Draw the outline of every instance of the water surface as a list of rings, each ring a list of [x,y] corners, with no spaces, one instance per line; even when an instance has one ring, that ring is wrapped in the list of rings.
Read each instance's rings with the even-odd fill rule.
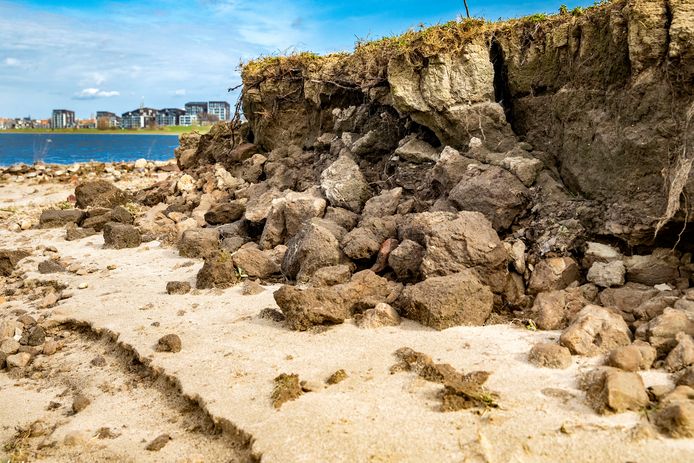
[[[104,162],[132,161],[142,158],[149,160],[164,160],[172,158],[174,149],[178,146],[178,135],[97,134],[74,134],[52,133],[41,134],[33,133],[0,133],[0,165],[6,166],[18,163],[31,164],[38,161],[59,164],[70,164],[77,162],[97,161]]]

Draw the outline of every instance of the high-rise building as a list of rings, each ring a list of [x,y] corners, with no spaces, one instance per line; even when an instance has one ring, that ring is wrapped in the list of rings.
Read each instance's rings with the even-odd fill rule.
[[[74,111],[67,110],[63,109],[57,109],[52,111],[51,126],[52,129],[58,129],[71,128],[75,127],[75,115]]]
[[[213,115],[218,117],[220,121],[225,121],[230,120],[231,116],[230,111],[230,103],[223,101],[210,101],[208,104],[208,114]]]
[[[122,114],[121,126],[126,129],[137,129],[146,128],[156,124],[156,119],[158,112],[158,110],[151,108],[142,107],[135,110],[127,112]]]

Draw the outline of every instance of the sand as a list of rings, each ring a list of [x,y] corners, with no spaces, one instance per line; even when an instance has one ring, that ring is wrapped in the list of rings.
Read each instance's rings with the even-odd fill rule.
[[[55,246],[60,256],[95,271],[81,276],[70,273],[39,275],[35,267],[44,258],[36,254],[19,264],[29,279],[60,280],[74,295],[50,309],[36,309],[36,302],[13,301],[0,305],[0,318],[20,307],[32,314],[46,314],[55,326],[48,333],[66,338],[66,347],[54,356],[37,357],[38,373],[20,379],[0,372],[0,440],[15,435],[14,429],[42,419],[56,428],[49,436],[25,439],[31,461],[82,461],[250,461],[251,455],[265,462],[525,462],[692,461],[694,441],[640,437],[645,415],[635,412],[600,416],[587,406],[577,378],[603,359],[575,357],[567,370],[538,369],[527,362],[528,351],[537,342],[556,340],[560,332],[530,330],[513,324],[431,330],[407,319],[399,326],[363,330],[350,321],[322,332],[292,332],[279,323],[257,317],[262,308],[275,308],[272,285],[256,296],[242,296],[239,289],[194,291],[185,295],[166,295],[166,282],[178,280],[193,282],[201,260],[180,258],[175,250],[152,241],[132,250],[104,250],[101,235],[71,242],[65,242],[63,229],[14,232],[0,229],[0,248]],[[484,370],[492,372],[486,386],[499,395],[499,409],[441,413],[438,409],[439,384],[428,382],[413,373],[389,373],[396,359],[393,353],[400,347],[410,347],[465,372]],[[313,389],[276,410],[272,405],[273,379],[281,373],[296,374]],[[69,186],[42,185],[28,189],[18,212],[29,215],[71,191]],[[87,409],[73,416],[66,413],[75,390],[84,390],[93,401]],[[179,353],[156,352],[157,339],[172,332],[183,340]],[[670,378],[661,371],[642,372],[645,385],[670,384]],[[173,438],[159,453],[145,450],[146,444],[164,432]],[[346,370],[347,379],[329,387],[324,381],[338,369]],[[18,196],[17,188],[1,187],[0,205]],[[111,440],[92,437],[103,426],[121,433]],[[97,355],[105,356],[106,366],[95,368],[89,363]],[[61,404],[59,410],[45,410],[52,400]],[[133,357],[145,364],[130,372]],[[210,431],[210,420],[217,424],[217,432]],[[43,441],[53,445],[38,449]]]

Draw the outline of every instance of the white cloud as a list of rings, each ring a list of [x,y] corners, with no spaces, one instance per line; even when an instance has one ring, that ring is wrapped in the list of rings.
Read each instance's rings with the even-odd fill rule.
[[[4,64],[7,66],[12,67],[18,67],[21,63],[18,59],[10,57],[9,57],[4,60]]]
[[[173,94],[177,96],[185,96],[187,92],[186,93],[186,89],[178,89],[174,91]]]
[[[81,85],[90,85],[90,84],[98,86],[102,85],[107,80],[107,76],[105,73],[96,71],[98,72],[89,72],[81,82]]]
[[[118,96],[121,94],[117,91],[109,91],[101,90],[97,88],[85,88],[73,96],[74,99],[87,99],[106,98]]]

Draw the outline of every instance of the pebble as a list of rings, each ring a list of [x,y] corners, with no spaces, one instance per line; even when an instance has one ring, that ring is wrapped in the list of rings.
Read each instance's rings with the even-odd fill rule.
[[[87,283],[83,282],[78,285],[78,289],[86,289],[90,286]]]
[[[146,446],[146,450],[151,451],[158,451],[162,449],[168,442],[171,438],[169,434],[162,434],[156,438],[152,441]]]
[[[57,352],[59,346],[57,341],[51,340],[49,340],[44,343],[43,348],[43,354],[46,355],[52,355],[56,352]]]
[[[168,334],[159,339],[156,350],[162,352],[180,352],[182,345],[181,340],[179,336],[175,334]]]
[[[114,264],[110,264],[106,267],[108,271],[109,270],[113,270],[117,269],[117,266]]]
[[[12,338],[7,339],[0,344],[0,351],[4,353],[9,355],[17,353],[20,347],[20,343],[16,340]]]
[[[75,396],[73,400],[72,409],[74,413],[78,413],[85,409],[92,402],[83,394],[80,393]]]
[[[8,368],[16,367],[17,368],[23,368],[31,361],[32,355],[25,352],[21,352],[16,354],[7,356],[6,361]]]

